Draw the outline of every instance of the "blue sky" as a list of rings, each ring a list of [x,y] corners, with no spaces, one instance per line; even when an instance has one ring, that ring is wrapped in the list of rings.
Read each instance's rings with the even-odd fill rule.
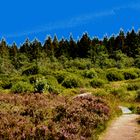
[[[59,39],[63,37],[68,38],[71,33],[76,40],[81,35],[85,32],[88,32],[91,37],[97,36],[101,38],[105,35],[111,36],[109,35],[115,34],[119,32],[120,28],[122,28],[126,31],[130,30],[133,26],[137,31],[140,26],[140,1],[138,0],[85,0],[87,1],[81,0],[2,0],[0,4],[1,4],[0,13],[0,38],[4,37],[9,44],[15,41],[18,44],[23,43],[26,38],[28,38],[32,41],[34,38],[38,38],[39,40],[43,42],[48,34],[53,37],[56,33]]]

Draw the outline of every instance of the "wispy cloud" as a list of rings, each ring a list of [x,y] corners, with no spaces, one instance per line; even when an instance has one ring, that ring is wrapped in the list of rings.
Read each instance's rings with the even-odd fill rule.
[[[136,10],[140,10],[140,3],[135,3],[134,2],[120,6],[112,8],[114,9],[112,10],[122,10],[126,9],[130,10],[131,9]]]
[[[95,13],[86,14],[81,16],[71,18],[71,19],[60,21],[55,22],[51,23],[41,26],[40,26],[35,29],[29,31],[25,31],[18,33],[10,34],[4,35],[8,38],[18,37],[34,34],[41,33],[54,30],[59,29],[64,29],[68,28],[77,27],[79,25],[83,25],[87,23],[92,20],[97,20],[95,19],[99,18],[112,15],[114,14],[114,11],[110,10],[112,11],[107,11]]]
[[[99,12],[94,13],[90,13],[83,15],[71,18],[71,19],[64,20],[62,21],[58,21],[51,23],[49,23],[45,25],[37,27],[36,28],[32,30],[15,33],[5,35],[5,37],[10,38],[25,36],[32,35],[32,34],[36,34],[40,33],[47,32],[59,29],[64,29],[68,28],[77,27],[77,26],[86,24],[92,21],[93,22],[99,19],[100,18],[104,17],[111,16],[115,15],[118,11],[128,9],[128,10],[132,9],[136,10],[140,10],[140,3],[131,3],[121,6],[114,7],[114,8]]]

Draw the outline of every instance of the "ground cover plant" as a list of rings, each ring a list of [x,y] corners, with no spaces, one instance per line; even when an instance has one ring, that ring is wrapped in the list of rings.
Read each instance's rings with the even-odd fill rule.
[[[36,139],[40,140],[44,139],[48,140],[53,139],[51,140],[62,139],[75,139],[79,140],[83,139],[84,140],[91,139],[91,137],[97,137],[99,132],[97,131],[104,129],[108,120],[110,119],[111,115],[111,107],[108,101],[102,98],[93,96],[92,95],[83,97],[74,96],[71,99],[63,96],[50,95],[32,94],[17,95],[13,94],[1,94],[0,99],[0,139],[7,139],[11,140],[16,138],[17,139]]]

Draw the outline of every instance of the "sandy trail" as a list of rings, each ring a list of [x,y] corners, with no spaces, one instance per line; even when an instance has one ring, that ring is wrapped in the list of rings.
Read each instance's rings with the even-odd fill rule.
[[[133,114],[125,114],[124,112],[124,114],[115,120],[113,122],[109,128],[107,130],[105,134],[104,133],[100,139],[101,140],[140,140],[140,127],[137,122],[137,118],[140,117],[139,115]]]

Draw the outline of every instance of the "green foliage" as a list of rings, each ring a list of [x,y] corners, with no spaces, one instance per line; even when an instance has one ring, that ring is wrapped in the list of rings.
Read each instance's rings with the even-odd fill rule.
[[[36,66],[31,66],[27,68],[22,72],[22,75],[26,75],[29,76],[30,75],[34,75],[38,74],[39,70],[40,69]]]
[[[62,87],[63,86],[67,88],[72,88],[81,87],[82,86],[82,82],[80,78],[76,76],[71,74],[72,75],[68,75],[64,80],[62,83]]]
[[[123,87],[119,88],[115,89],[117,88],[115,88],[110,91],[111,95],[112,94],[116,97],[123,101],[127,100],[127,96],[130,96],[128,95],[130,94],[126,93],[126,89]]]
[[[130,104],[129,107],[130,110],[132,110],[132,112],[136,114],[140,114],[140,106],[136,104]]]
[[[138,76],[139,79],[140,76],[140,69],[138,68],[130,68],[130,70],[134,71]]]
[[[46,79],[44,78],[40,78],[36,79],[34,86],[34,89],[35,93],[42,93],[49,89],[49,86]]]
[[[3,38],[0,42],[0,81],[1,89],[4,90],[10,89],[17,83],[21,81],[26,83],[30,83],[34,88],[34,92],[43,92],[60,93],[63,89],[68,88],[79,88],[83,87],[89,88],[91,84],[91,79],[96,78],[95,82],[103,83],[99,80],[108,81],[119,81],[124,80],[135,79],[140,77],[140,69],[134,67],[138,67],[139,63],[140,46],[139,45],[140,40],[139,38],[139,34],[132,30],[125,35],[122,30],[118,36],[111,36],[110,38],[106,37],[102,40],[95,38],[91,39],[87,33],[83,34],[79,40],[75,41],[71,35],[69,40],[63,38],[59,41],[55,35],[54,39],[48,37],[45,41],[43,45],[36,39],[32,42],[27,39],[21,46],[17,47],[16,42],[10,47]],[[131,92],[131,86],[130,89],[128,87],[128,92]],[[45,80],[42,79],[44,76]]]
[[[127,90],[131,91],[140,89],[140,84],[138,83],[129,83],[127,87]]]
[[[10,75],[10,74],[15,72],[16,71],[14,67],[11,63],[11,61],[7,58],[1,58],[1,55],[0,58],[0,73],[6,75]]]
[[[95,63],[96,66],[102,68],[110,68],[115,66],[115,61],[113,59],[109,59],[109,56],[106,52],[102,51],[104,52],[100,52],[96,58]]]
[[[58,83],[62,83],[64,81],[65,77],[69,75],[71,73],[69,73],[65,71],[59,71],[55,73],[55,76],[58,82]]]
[[[131,57],[129,57],[125,54],[121,52],[123,51],[119,50],[117,52],[116,50],[114,54],[114,58],[116,61],[116,67],[120,69],[120,68],[131,67],[134,63],[134,59]],[[128,62],[129,62],[129,63],[128,64]]]
[[[48,76],[46,77],[48,84],[48,91],[51,93],[56,94],[60,94],[62,92],[63,88],[58,82],[56,78],[52,76]]]
[[[18,82],[12,86],[11,91],[14,93],[28,93],[33,92],[33,86],[26,82],[20,81]]]
[[[101,79],[106,79],[106,71],[105,70],[100,68],[96,68],[95,71],[97,73],[97,77]]]
[[[135,60],[135,66],[138,68],[140,68],[140,56],[138,56]]]
[[[4,89],[10,89],[12,86],[12,82],[8,80],[5,80],[1,82],[0,86]]]
[[[29,82],[32,84],[35,84],[38,79],[43,79],[44,81],[44,77],[40,74],[36,74],[38,75],[33,75],[29,77],[27,78],[29,78]]]
[[[136,73],[134,69],[125,69],[127,70],[123,70],[124,79],[126,80],[130,79],[134,79],[138,78],[138,74]]]
[[[29,77],[30,83],[34,85],[34,92],[37,93],[41,93],[48,92],[56,94],[59,94],[60,93],[62,89],[61,85],[59,85],[56,78],[52,76],[47,76],[45,77],[41,75],[33,75],[35,76],[31,76],[30,79]]]
[[[140,88],[139,88],[136,93],[137,94],[136,101],[140,102]],[[140,113],[140,106],[139,108],[139,115]]]
[[[109,69],[107,72],[106,76],[109,81],[120,81],[124,79],[123,75],[119,70],[115,69]]]
[[[65,62],[64,65],[65,68],[70,68],[70,67],[82,70],[89,69],[90,69],[92,65],[90,60],[89,59],[75,58],[77,59],[70,60]]]
[[[94,69],[92,69],[84,71],[84,77],[89,78],[93,78],[97,77],[97,74]]]
[[[101,79],[96,78],[94,79],[90,82],[90,85],[95,88],[99,88],[104,86],[103,85],[106,83],[105,81]]]

